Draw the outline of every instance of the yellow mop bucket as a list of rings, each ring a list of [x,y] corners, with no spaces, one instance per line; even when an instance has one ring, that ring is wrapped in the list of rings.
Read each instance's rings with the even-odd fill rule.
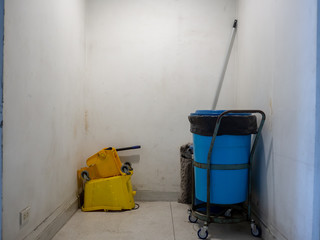
[[[132,190],[131,175],[125,175],[121,176],[117,176],[108,178],[104,178],[91,180],[85,183],[84,192],[84,204],[82,208],[83,211],[91,211],[102,210],[106,211],[111,210],[113,211],[118,210],[129,210],[135,208],[134,196],[136,192]]]

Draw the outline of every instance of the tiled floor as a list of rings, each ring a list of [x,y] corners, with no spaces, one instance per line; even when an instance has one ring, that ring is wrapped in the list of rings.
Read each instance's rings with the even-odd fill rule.
[[[188,212],[187,214],[188,205],[171,202],[139,202],[140,209],[122,212],[81,212],[79,209],[72,218],[67,223],[56,235],[52,240],[103,240],[101,239],[110,240],[176,240],[194,240],[198,239],[197,234],[199,227],[198,223],[193,224],[188,222]],[[250,235],[250,223],[244,222],[239,224],[210,224],[209,229],[209,235],[208,239],[215,240],[258,240]]]

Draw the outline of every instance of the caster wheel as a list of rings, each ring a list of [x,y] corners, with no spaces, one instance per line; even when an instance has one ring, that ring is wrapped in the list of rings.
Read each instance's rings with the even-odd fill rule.
[[[230,217],[228,218],[232,217],[232,209],[228,209],[224,214],[225,217]]]
[[[261,228],[257,225],[256,224],[252,227],[251,228],[251,234],[255,237],[261,237],[261,232],[262,234]]]
[[[130,162],[125,162],[124,165],[127,165],[130,171],[134,170],[133,169],[132,166]]]
[[[208,231],[202,228],[200,228],[197,233],[197,234],[200,240],[201,239],[207,239],[208,235]]]
[[[83,180],[88,181],[90,181],[89,173],[85,170],[81,172],[81,176]]]
[[[199,219],[195,217],[190,214],[188,218],[189,222],[192,223],[196,223],[198,220]]]
[[[130,175],[130,173],[128,165],[124,165],[121,167],[121,171],[126,174],[129,175]]]

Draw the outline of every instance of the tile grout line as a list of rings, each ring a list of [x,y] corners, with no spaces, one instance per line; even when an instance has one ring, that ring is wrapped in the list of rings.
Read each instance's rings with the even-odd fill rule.
[[[174,240],[176,240],[175,234],[175,230],[173,216],[172,207],[171,202],[169,202],[170,204],[171,218],[172,222],[173,234]]]

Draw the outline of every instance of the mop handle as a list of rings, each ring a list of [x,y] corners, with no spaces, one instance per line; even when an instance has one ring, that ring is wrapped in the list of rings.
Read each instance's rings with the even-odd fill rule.
[[[123,151],[127,150],[138,149],[142,147],[139,145],[135,146],[122,148],[117,148],[116,151]]]
[[[127,147],[123,148],[117,148],[116,151],[118,152],[119,151],[123,151],[127,150],[138,149],[142,147],[140,145],[136,145],[136,146]],[[112,150],[112,147],[108,147],[110,148],[105,148],[105,150]]]
[[[235,37],[236,33],[237,25],[237,19],[235,19],[233,25],[230,41],[226,56],[224,62],[218,85],[215,96],[214,101],[212,106],[212,110],[215,110],[216,108],[220,93],[225,75],[227,67],[231,53]]]

